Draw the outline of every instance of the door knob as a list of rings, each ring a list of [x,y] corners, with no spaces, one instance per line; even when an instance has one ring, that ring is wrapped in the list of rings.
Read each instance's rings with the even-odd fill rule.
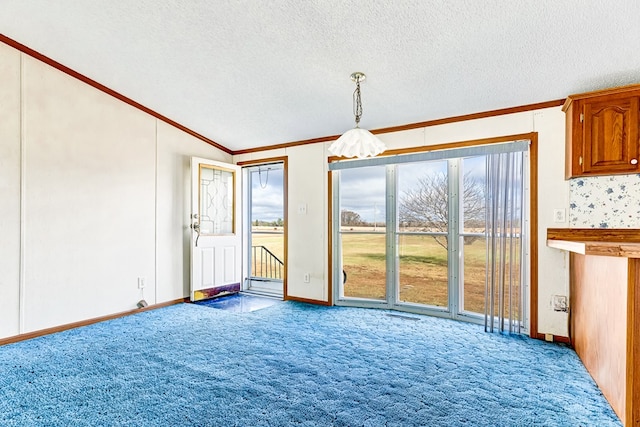
[[[635,159],[631,159],[630,162],[633,166],[634,165],[638,164],[638,160],[634,158]]]

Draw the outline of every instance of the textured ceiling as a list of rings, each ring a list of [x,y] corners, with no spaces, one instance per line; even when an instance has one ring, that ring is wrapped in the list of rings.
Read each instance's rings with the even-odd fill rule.
[[[277,144],[343,133],[353,126],[352,93],[354,86],[348,76],[355,70],[368,74],[362,89],[364,111],[361,126],[374,129],[564,98],[569,94],[640,82],[640,2],[633,0],[523,0],[513,1],[357,0],[189,0],[0,0],[0,33],[23,44],[233,150]]]

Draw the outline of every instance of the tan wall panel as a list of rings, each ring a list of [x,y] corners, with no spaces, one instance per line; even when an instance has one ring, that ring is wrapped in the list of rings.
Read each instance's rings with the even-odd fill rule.
[[[19,280],[20,258],[20,77],[20,52],[0,43],[0,229],[0,303],[0,338],[17,334],[19,330]]]
[[[24,143],[26,148],[25,195],[25,332],[135,308],[141,294],[137,286],[137,277],[146,277],[145,298],[154,301],[155,262],[155,119],[30,57],[24,56]]]
[[[331,298],[328,294],[328,281],[326,275],[326,268],[328,264],[327,247],[327,198],[326,159],[323,144],[311,144],[287,149],[288,161],[288,231],[287,287],[289,296],[293,297],[325,301]],[[305,204],[307,209],[305,214],[298,213],[299,204]],[[303,277],[307,272],[310,276],[310,283],[304,283]]]

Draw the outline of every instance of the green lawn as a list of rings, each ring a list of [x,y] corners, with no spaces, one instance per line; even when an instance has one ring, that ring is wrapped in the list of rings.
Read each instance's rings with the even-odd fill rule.
[[[401,301],[446,307],[448,299],[448,272],[447,251],[430,236],[399,236],[399,292]],[[386,266],[385,261],[385,236],[381,234],[352,234],[342,233],[343,264],[348,277],[344,290],[345,296],[366,298],[385,299]],[[463,269],[464,273],[463,302],[465,311],[484,313],[485,273],[485,239],[478,239],[471,244],[463,246]]]
[[[447,251],[430,236],[402,235],[399,239],[399,284],[400,301],[446,307],[448,299],[448,272]],[[366,298],[385,299],[386,263],[384,234],[358,234],[342,233],[343,263],[348,278],[344,288],[344,296]],[[462,258],[464,277],[463,297],[464,311],[484,313],[484,301],[486,268],[485,263],[486,256],[485,239],[481,238],[468,245],[464,245]],[[282,234],[254,234],[252,244],[265,246],[280,259],[284,261],[284,239]],[[514,301],[518,305],[519,297],[514,288]]]

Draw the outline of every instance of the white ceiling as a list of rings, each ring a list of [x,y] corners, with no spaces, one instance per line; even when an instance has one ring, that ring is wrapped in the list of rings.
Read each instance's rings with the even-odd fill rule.
[[[633,0],[438,0],[308,0],[0,0],[0,33],[23,44],[233,150],[265,146],[343,133],[353,126],[351,72],[364,71],[368,77],[361,87],[364,111],[361,127],[374,129],[565,98],[569,94],[640,82],[640,2]]]

